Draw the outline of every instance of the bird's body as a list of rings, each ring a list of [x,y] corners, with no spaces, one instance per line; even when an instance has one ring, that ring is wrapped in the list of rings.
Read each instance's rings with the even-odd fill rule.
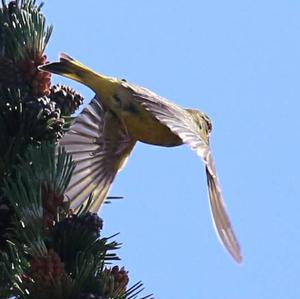
[[[128,110],[125,108],[122,116],[124,123],[125,127],[132,138],[141,142],[149,144],[163,146],[168,147],[175,146],[183,144],[182,140],[175,134],[166,126],[162,124],[156,119],[143,107],[141,107],[140,111],[135,110],[136,108]],[[139,104],[135,105],[138,106]]]
[[[207,178],[211,211],[215,228],[222,243],[237,262],[241,262],[240,248],[225,210],[221,193],[209,145],[209,136],[212,127],[210,119],[203,112],[192,109],[185,109],[168,101],[147,89],[130,84],[123,80],[107,77],[94,72],[75,60],[66,55],[62,54],[59,62],[52,63],[39,67],[43,70],[56,73],[83,83],[95,91],[97,96],[92,101],[75,120],[68,133],[59,142],[72,154],[77,166],[67,190],[67,196],[70,200],[72,208],[76,208],[88,200],[89,194],[93,192],[93,201],[90,209],[95,211],[99,209],[105,198],[116,173],[124,166],[132,149],[137,141],[155,145],[169,147],[187,144],[200,156],[205,163]]]

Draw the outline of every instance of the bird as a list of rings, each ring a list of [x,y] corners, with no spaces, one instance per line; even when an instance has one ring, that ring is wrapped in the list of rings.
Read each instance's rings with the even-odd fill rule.
[[[97,212],[104,201],[116,174],[124,167],[132,150],[137,142],[166,147],[173,147],[185,144],[190,146],[204,162],[207,181],[209,202],[212,219],[217,235],[221,243],[237,263],[242,263],[241,248],[233,230],[223,199],[219,182],[209,142],[212,125],[210,118],[203,112],[195,109],[187,109],[169,101],[146,88],[129,83],[125,80],[106,76],[94,71],[68,55],[61,53],[58,61],[49,63],[39,66],[39,70],[57,74],[84,84],[95,92],[95,96],[88,106],[76,117],[68,132],[61,139],[58,145],[64,147],[72,156],[76,164],[74,172],[65,195],[69,199],[71,208],[76,209],[90,200],[89,211]],[[93,194],[92,199],[89,194]]]

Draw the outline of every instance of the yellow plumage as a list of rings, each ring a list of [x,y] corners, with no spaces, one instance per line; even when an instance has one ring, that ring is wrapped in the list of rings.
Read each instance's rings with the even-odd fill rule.
[[[97,96],[90,104],[75,120],[69,132],[61,139],[60,144],[65,147],[67,151],[71,153],[77,165],[71,181],[67,191],[67,196],[70,200],[72,207],[76,208],[85,202],[92,191],[94,195],[91,210],[96,212],[103,202],[116,173],[124,166],[132,149],[137,141],[160,146],[175,146],[186,143],[201,157],[205,165],[207,178],[209,199],[213,222],[218,236],[221,242],[237,262],[241,262],[242,258],[239,245],[232,228],[224,206],[221,192],[209,144],[209,135],[212,128],[210,120],[203,112],[193,109],[185,109],[161,97],[147,89],[130,84],[125,81],[100,75],[63,53],[59,62],[51,63],[40,67],[41,70],[52,72],[80,82],[94,90]]]

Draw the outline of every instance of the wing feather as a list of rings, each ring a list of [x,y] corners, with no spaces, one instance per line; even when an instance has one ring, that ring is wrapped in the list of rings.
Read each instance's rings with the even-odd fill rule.
[[[228,216],[225,207],[212,156],[208,142],[208,137],[206,140],[203,136],[203,133],[188,111],[177,105],[168,101],[152,92],[147,89],[134,86],[126,83],[128,87],[132,89],[136,101],[145,107],[145,109],[152,113],[159,121],[168,127],[171,131],[179,136],[183,142],[189,145],[205,163],[206,169],[210,207],[214,226],[219,239],[223,245],[239,264],[242,260],[240,247],[234,233]]]
[[[90,208],[91,212],[97,212],[101,205],[105,199],[116,174],[128,157],[135,143],[130,138],[116,117],[105,118],[106,113],[99,99],[96,96],[92,101],[75,120],[70,129],[63,137],[60,141],[60,146],[63,146],[67,152],[71,153],[76,165],[73,175],[66,191],[66,195],[71,204],[71,208],[76,209],[87,201],[91,193],[93,193],[92,202]],[[111,122],[108,126],[106,122]],[[110,131],[106,132],[107,127]]]

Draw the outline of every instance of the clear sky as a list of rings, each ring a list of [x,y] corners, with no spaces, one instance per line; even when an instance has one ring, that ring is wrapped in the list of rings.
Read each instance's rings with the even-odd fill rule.
[[[49,22],[54,24],[54,31],[47,50],[49,60],[56,60],[59,52],[65,52],[103,74],[119,77],[146,87],[171,100],[186,107],[198,108],[206,112],[213,120],[212,147],[226,204],[243,251],[244,263],[239,267],[218,243],[210,218],[203,162],[186,146],[165,149],[138,143],[127,165],[114,182],[110,195],[124,195],[126,199],[103,207],[101,214],[105,222],[104,234],[109,235],[118,232],[117,240],[123,243],[120,265],[125,265],[130,272],[131,282],[142,280],[148,293],[154,292],[156,299],[267,299],[284,298],[295,299],[300,297],[300,194],[299,190],[300,114],[300,2],[295,0],[277,1],[243,1],[157,0],[77,1],[66,0],[62,1],[47,1],[44,10]],[[54,82],[66,82],[91,100],[92,92],[78,84],[55,76]]]

